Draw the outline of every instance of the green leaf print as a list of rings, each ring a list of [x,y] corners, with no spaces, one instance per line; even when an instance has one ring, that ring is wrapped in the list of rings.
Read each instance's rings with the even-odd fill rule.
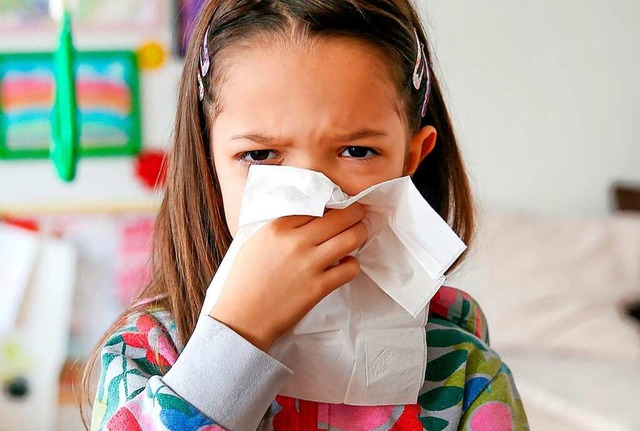
[[[431,390],[422,395],[418,398],[418,402],[424,409],[432,411],[442,411],[461,403],[463,399],[463,387],[443,386],[445,387],[438,387]]]
[[[473,345],[482,351],[486,351],[487,347],[476,338],[473,336],[459,329],[435,329],[428,332],[427,337],[427,342],[428,346],[437,347],[451,347],[460,344],[468,343]]]
[[[471,304],[470,301],[464,299],[463,298],[462,303],[461,321],[466,321],[470,312],[471,308]]]
[[[443,419],[432,417],[426,418],[419,418],[422,424],[424,429],[430,431],[441,431],[445,429],[449,425],[448,421]]]
[[[107,408],[105,412],[104,418],[108,418],[112,416],[119,407],[120,403],[120,393],[119,388],[120,384],[123,380],[123,375],[117,375],[110,381],[108,386],[107,393],[108,400],[107,401]]]
[[[436,382],[442,381],[448,378],[467,360],[468,352],[465,350],[457,350],[448,353],[428,362],[425,376],[425,380]]]
[[[124,343],[124,341],[122,335],[116,335],[118,336],[114,336],[107,340],[104,346],[104,347],[108,347],[120,344],[120,343]]]
[[[144,391],[145,387],[142,387],[132,392],[129,398],[132,399],[136,397],[141,393]]]
[[[188,417],[193,416],[193,411],[188,403],[184,400],[175,396],[167,394],[162,394],[160,393],[156,395],[156,399],[161,407],[162,409],[166,409],[178,411],[184,414]]]

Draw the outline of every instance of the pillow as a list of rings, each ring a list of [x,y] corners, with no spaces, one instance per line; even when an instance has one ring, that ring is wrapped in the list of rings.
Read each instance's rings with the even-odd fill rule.
[[[556,218],[524,215],[494,211],[488,211],[480,215],[478,242],[470,257],[456,277],[459,286],[476,295],[487,316],[492,346],[499,352],[504,349],[543,352],[627,361],[640,359],[640,333],[625,311],[623,304],[640,297],[640,216],[632,215],[597,218]],[[478,289],[471,288],[475,282],[479,285]]]

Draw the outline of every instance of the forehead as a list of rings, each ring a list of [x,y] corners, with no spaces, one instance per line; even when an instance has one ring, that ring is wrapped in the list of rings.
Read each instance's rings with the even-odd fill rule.
[[[272,122],[276,119],[290,118],[293,122],[296,116],[310,115],[337,124],[355,122],[383,122],[395,117],[403,123],[401,103],[388,59],[381,51],[366,42],[347,37],[325,37],[285,41],[274,38],[262,38],[237,46],[229,47],[221,53],[218,69],[222,79],[218,90],[219,114],[226,116],[241,116],[259,122]]]

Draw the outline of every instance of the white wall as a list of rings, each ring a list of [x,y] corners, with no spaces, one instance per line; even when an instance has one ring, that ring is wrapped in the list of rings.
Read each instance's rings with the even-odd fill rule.
[[[637,133],[640,116],[640,57],[638,49],[640,45],[640,2],[632,0],[540,0],[534,1],[494,0],[477,2],[465,0],[416,0],[425,16],[445,82],[452,112],[476,191],[484,204],[550,215],[569,214],[605,214],[608,207],[608,187],[613,180],[640,181],[640,140]]]

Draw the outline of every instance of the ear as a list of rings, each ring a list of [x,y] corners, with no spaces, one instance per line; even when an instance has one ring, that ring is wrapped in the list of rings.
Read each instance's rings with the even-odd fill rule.
[[[415,172],[420,164],[424,159],[434,148],[436,143],[437,133],[436,129],[431,126],[425,126],[416,133],[412,138],[409,144],[407,155],[405,159],[405,170],[404,175],[412,176]]]

